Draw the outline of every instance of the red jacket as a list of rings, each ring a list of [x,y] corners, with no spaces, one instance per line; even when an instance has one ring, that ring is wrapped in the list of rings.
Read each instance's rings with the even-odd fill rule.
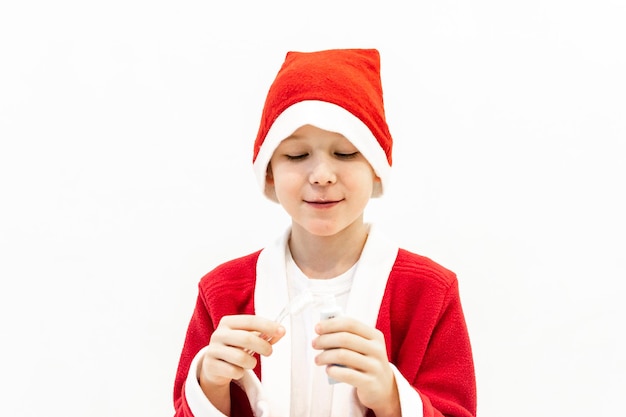
[[[476,415],[476,388],[472,352],[459,295],[458,284],[455,274],[425,257],[400,249],[387,281],[379,311],[376,326],[385,336],[389,361],[393,363],[419,394],[423,404],[423,410],[416,410],[416,416],[472,417]],[[256,278],[256,265],[260,251],[247,256],[224,263],[205,275],[200,281],[197,303],[189,325],[177,372],[174,389],[174,404],[177,416],[192,416],[184,395],[184,386],[191,361],[199,350],[207,345],[214,330],[223,316],[235,314],[255,314],[254,297]],[[231,413],[232,417],[253,415],[246,395],[236,384],[231,383]],[[253,371],[262,380],[261,360]],[[374,416],[370,409],[368,415]]]

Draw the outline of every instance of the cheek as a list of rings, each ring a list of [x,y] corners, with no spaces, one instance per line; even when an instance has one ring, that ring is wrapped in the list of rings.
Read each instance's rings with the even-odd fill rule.
[[[369,195],[374,186],[374,182],[376,181],[376,177],[371,170],[367,169],[363,169],[351,173],[351,174],[346,176],[345,179],[346,183],[349,183],[350,188],[357,190],[361,190],[363,194]]]
[[[279,172],[277,176],[275,174],[273,183],[277,194],[293,193],[294,191],[298,189],[298,184],[300,183],[298,175],[291,174],[284,172]]]

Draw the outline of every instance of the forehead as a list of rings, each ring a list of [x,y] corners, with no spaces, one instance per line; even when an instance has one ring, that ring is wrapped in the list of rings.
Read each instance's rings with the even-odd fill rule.
[[[290,135],[281,142],[281,144],[298,143],[308,142],[307,141],[340,143],[351,144],[351,142],[343,135],[341,133],[325,130],[312,125],[304,125],[297,129]]]

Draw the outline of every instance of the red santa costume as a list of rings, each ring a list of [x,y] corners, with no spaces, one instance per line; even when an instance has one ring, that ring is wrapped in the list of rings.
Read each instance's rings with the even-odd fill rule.
[[[348,291],[342,302],[346,314],[380,330],[384,335],[389,362],[395,376],[403,416],[443,416],[466,417],[475,416],[476,394],[473,360],[455,274],[429,259],[399,248],[385,238],[375,226],[368,226],[368,236],[357,265],[350,272]],[[306,124],[341,133],[353,143],[370,163],[381,181],[373,196],[381,195],[386,185],[391,164],[391,139],[384,116],[378,51],[372,50],[331,50],[309,53],[289,53],[268,94],[254,151],[254,169],[261,187],[269,198],[276,199],[264,181],[268,164],[277,145],[299,127]],[[253,314],[273,318],[293,296],[295,283],[288,245],[289,230],[262,250],[220,265],[201,279],[196,307],[188,328],[174,387],[174,403],[177,416],[223,416],[204,395],[198,381],[198,364],[214,330],[224,315]],[[303,417],[301,413],[317,400],[316,393],[296,389],[312,365],[300,359],[307,358],[306,342],[296,337],[308,321],[295,315],[284,322],[286,334],[274,347],[272,355],[259,358],[256,368],[231,384],[231,416]],[[342,383],[328,389],[330,396],[324,397],[329,403],[324,415],[336,417],[375,415],[360,404],[352,386]]]

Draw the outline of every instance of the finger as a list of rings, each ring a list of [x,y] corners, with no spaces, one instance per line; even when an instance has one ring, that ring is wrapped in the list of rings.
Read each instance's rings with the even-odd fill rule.
[[[345,349],[332,349],[323,351],[315,357],[315,364],[319,366],[328,365],[338,365],[350,368],[362,372],[369,372],[375,364],[375,360],[374,359],[356,352]]]
[[[244,349],[236,347],[226,346],[211,346],[207,351],[206,357],[231,364],[239,368],[246,369],[252,369],[256,366],[257,362],[256,358],[246,353]]]
[[[258,353],[265,356],[269,356],[272,352],[272,346],[271,342],[264,338],[256,331],[236,330],[229,329],[220,333],[220,335],[215,338],[215,342],[219,343],[225,346],[239,349],[249,353]]]
[[[231,379],[238,379],[242,377],[245,369],[250,369],[256,366],[257,362],[255,358],[245,354],[241,349],[222,345],[218,343],[210,343],[203,356],[201,365],[202,375],[207,382],[219,385],[227,384]]]
[[[227,316],[223,317],[217,329],[223,328],[227,328],[239,330],[244,330],[253,332],[265,340],[269,341],[273,344],[279,341],[285,335],[285,330],[283,326],[271,320],[259,316],[249,315],[238,315],[234,316]]]
[[[388,385],[393,383],[393,376],[390,380],[384,379],[377,375],[361,371],[353,368],[331,364],[332,365],[327,365],[325,371],[329,378],[336,381],[346,383],[357,388],[357,394],[363,390],[367,392],[366,398],[372,399],[381,393],[386,391],[385,387]]]
[[[356,387],[358,385],[360,372],[348,367],[334,364],[326,365],[325,371],[329,378],[329,380],[333,380],[339,382],[347,383]]]
[[[345,316],[327,320],[323,320],[317,323],[315,327],[316,333],[320,335],[331,333],[344,332],[352,333],[368,339],[373,339],[377,338],[378,329],[367,325],[355,319]]]
[[[279,325],[276,331],[273,335],[269,336],[266,334],[261,334],[261,338],[271,343],[272,345],[278,342],[286,333],[286,329],[281,325]]]
[[[379,357],[378,356],[384,355],[386,359],[386,348],[383,342],[376,340],[367,339],[355,334],[344,332],[340,332],[321,335],[314,339],[312,343],[313,348],[319,350],[326,350],[343,349],[353,351],[362,355]]]
[[[332,351],[325,351],[328,355],[317,357],[316,362],[321,366],[325,366],[327,375],[334,380],[347,383],[359,389],[364,389],[368,391],[378,392],[393,382],[393,373],[387,363],[383,364],[370,357],[366,357],[361,355],[352,355],[349,353],[343,356],[340,352]]]
[[[243,376],[245,369],[228,362],[212,357],[206,356],[203,361],[202,366],[202,373],[207,382],[218,385],[222,385],[227,383],[234,379],[239,379]]]
[[[240,330],[255,331],[261,334],[269,335],[273,337],[278,335],[278,331],[281,325],[269,319],[260,316],[252,315],[235,315],[231,316],[224,316],[220,321],[218,328],[223,327]]]
[[[265,355],[271,354],[271,349],[267,343],[259,342],[263,340],[271,345],[276,343],[285,335],[285,330],[283,326],[270,320],[258,316],[246,315],[238,315],[236,316],[227,316],[223,317],[211,338],[211,342],[218,342],[225,345],[238,347],[248,351],[253,351]]]

